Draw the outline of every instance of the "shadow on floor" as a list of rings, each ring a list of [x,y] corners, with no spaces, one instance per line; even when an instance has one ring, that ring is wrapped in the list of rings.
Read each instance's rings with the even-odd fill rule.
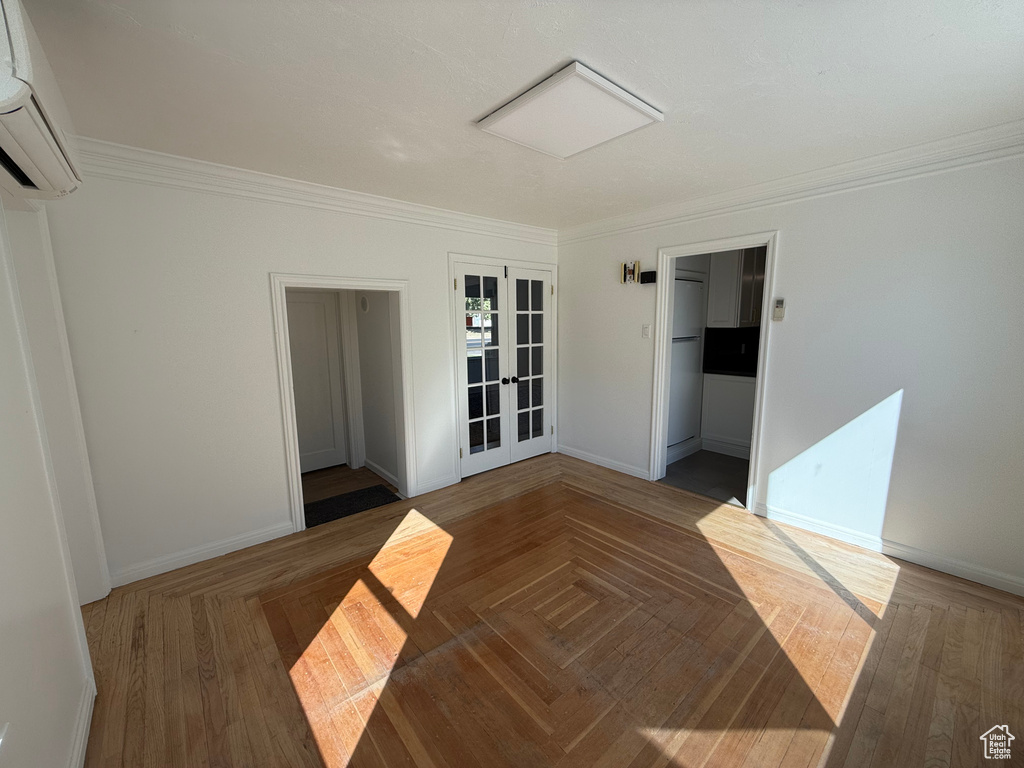
[[[701,764],[734,765],[750,759],[759,764],[813,760],[823,752],[854,668],[833,668],[833,653],[838,646],[857,656],[870,637],[871,625],[829,589],[775,570],[768,581],[762,564],[731,554],[725,561],[701,534],[555,483],[441,527],[413,508],[377,553],[261,597],[262,606],[326,765],[388,765],[411,764],[512,766]],[[822,703],[813,690],[827,670],[835,678]]]

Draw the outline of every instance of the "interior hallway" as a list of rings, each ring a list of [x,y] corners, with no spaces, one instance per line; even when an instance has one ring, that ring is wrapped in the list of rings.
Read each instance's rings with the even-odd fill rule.
[[[397,487],[365,466],[358,469],[352,469],[346,463],[338,466],[307,472],[301,475],[303,503],[306,504],[382,484],[390,491],[397,494]]]
[[[996,717],[1020,723],[1024,686],[1024,599],[753,516],[740,510],[555,454],[468,478],[463,483],[119,588],[83,610],[99,688],[86,765],[168,766],[515,765],[715,765],[813,765],[827,752],[830,766],[949,764],[976,752],[979,729]]]

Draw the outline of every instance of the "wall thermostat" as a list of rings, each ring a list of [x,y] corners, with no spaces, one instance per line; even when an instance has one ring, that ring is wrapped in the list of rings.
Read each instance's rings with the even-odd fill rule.
[[[785,298],[775,298],[773,302],[773,311],[772,318],[775,322],[783,319],[785,315]]]

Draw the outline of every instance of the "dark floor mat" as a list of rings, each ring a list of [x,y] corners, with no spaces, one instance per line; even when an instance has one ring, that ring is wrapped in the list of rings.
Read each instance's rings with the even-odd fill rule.
[[[306,527],[309,528],[367,510],[398,501],[401,499],[383,485],[377,485],[310,503],[304,505]]]

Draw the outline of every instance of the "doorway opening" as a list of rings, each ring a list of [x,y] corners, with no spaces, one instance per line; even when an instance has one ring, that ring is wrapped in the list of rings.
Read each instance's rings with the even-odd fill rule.
[[[757,459],[760,430],[760,411],[764,382],[774,244],[774,233],[660,250],[659,273],[665,276],[659,284],[656,335],[656,371],[652,428],[652,479],[727,503],[753,510],[756,501]]]
[[[273,285],[291,510],[296,531],[399,500],[410,495],[412,469],[407,352],[405,345],[404,281],[373,281],[273,275]]]

